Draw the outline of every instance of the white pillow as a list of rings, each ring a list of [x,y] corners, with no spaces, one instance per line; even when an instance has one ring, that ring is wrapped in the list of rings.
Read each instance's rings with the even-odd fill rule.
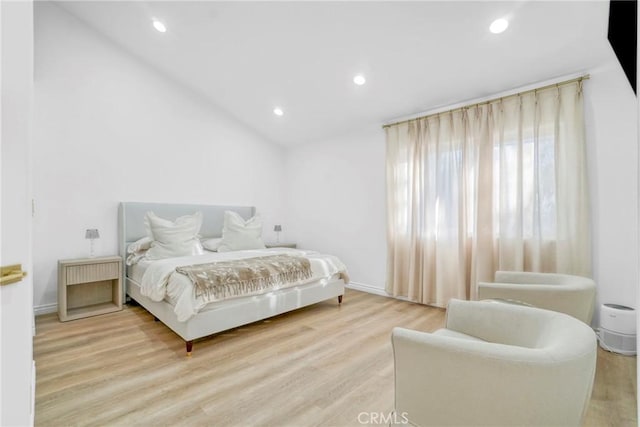
[[[222,241],[222,238],[210,238],[201,241],[202,245],[205,250],[212,251],[214,252],[217,251]]]
[[[240,250],[257,249],[261,249],[266,248],[261,237],[263,224],[260,216],[256,214],[255,216],[246,221],[238,214],[232,211],[225,211],[224,222],[222,233],[222,241],[218,248],[218,252],[224,252]]]
[[[203,249],[198,236],[202,223],[202,212],[197,212],[192,215],[188,215],[182,216],[173,221],[161,218],[157,216],[152,212],[147,212],[144,219],[145,224],[153,239],[150,249],[146,252],[146,258],[151,260],[203,254]]]
[[[127,248],[127,253],[130,254],[138,253],[149,249],[153,240],[151,237],[147,236],[140,239],[130,244]]]
[[[153,239],[149,237],[144,237],[128,245],[127,252],[126,265],[130,266],[135,264],[146,255],[147,250],[151,247],[151,243],[153,242]]]

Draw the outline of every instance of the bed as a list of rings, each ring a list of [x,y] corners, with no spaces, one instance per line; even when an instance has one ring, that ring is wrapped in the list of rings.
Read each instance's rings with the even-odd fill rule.
[[[194,340],[243,325],[261,320],[329,299],[337,298],[337,303],[341,304],[345,286],[348,281],[346,270],[337,271],[334,267],[325,271],[320,278],[315,266],[313,277],[276,290],[244,296],[238,296],[204,304],[196,299],[184,304],[188,292],[194,293],[192,288],[187,289],[188,276],[174,271],[176,266],[206,263],[229,262],[233,259],[259,258],[288,255],[307,258],[312,266],[325,265],[325,255],[316,252],[285,248],[269,248],[218,254],[206,251],[202,258],[198,256],[146,262],[144,259],[123,269],[124,302],[130,299],[135,301],[184,340],[187,356],[191,356]],[[199,234],[203,239],[220,237],[225,219],[225,212],[230,211],[236,213],[245,220],[252,218],[256,212],[255,207],[135,202],[122,202],[119,206],[118,218],[119,238],[119,254],[126,260],[128,256],[127,249],[130,244],[146,236],[145,215],[150,211],[163,218],[171,220],[197,212],[202,212],[202,224]],[[161,299],[149,291],[152,281],[162,277],[169,283],[179,283],[181,295],[172,290]]]

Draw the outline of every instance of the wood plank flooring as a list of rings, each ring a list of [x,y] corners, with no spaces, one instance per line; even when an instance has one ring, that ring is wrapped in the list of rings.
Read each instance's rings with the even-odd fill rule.
[[[185,357],[184,341],[139,306],[128,306],[120,312],[62,323],[52,314],[37,317],[34,350],[37,372],[35,425],[41,426],[357,426],[360,412],[389,413],[393,405],[393,358],[389,334],[395,325],[429,332],[441,327],[444,321],[444,310],[364,293],[348,289],[342,307],[332,300],[196,341],[192,358]],[[586,422],[588,426],[636,426],[636,359],[599,350],[596,382]]]

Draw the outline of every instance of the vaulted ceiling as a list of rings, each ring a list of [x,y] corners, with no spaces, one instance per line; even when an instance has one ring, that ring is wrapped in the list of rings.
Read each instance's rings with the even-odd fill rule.
[[[277,143],[292,145],[321,140],[437,107],[486,96],[544,80],[585,71],[603,62],[610,54],[607,39],[608,1],[448,1],[342,1],[247,2],[195,1],[74,1],[57,3],[123,48],[179,83],[200,94],[267,139]],[[509,19],[509,28],[503,34],[491,34],[488,29],[492,21],[503,16]],[[168,30],[164,33],[156,31],[151,23],[154,18],[163,22]],[[366,84],[358,86],[353,83],[353,76],[360,73],[366,77]],[[282,117],[272,114],[276,105],[284,110]]]

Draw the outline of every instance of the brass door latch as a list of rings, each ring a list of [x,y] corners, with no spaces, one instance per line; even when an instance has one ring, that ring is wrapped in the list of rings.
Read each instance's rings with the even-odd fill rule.
[[[22,267],[21,264],[17,264],[13,265],[5,266],[0,267],[0,285],[6,285],[18,282],[22,280],[27,274],[26,272],[22,271]]]

